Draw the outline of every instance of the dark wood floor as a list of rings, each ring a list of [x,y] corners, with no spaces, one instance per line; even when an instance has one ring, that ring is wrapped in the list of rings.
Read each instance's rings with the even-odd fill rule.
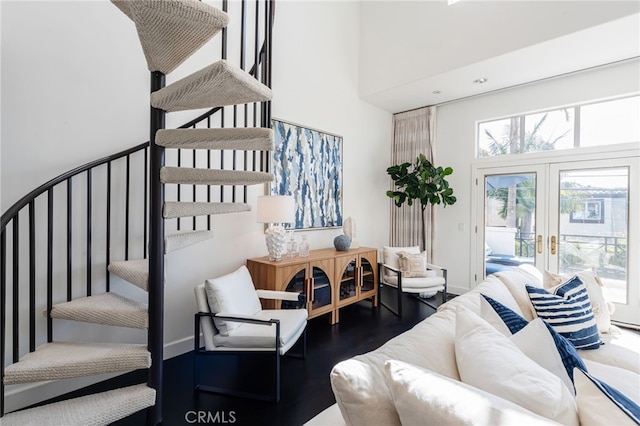
[[[405,331],[434,312],[432,308],[404,294],[403,299],[404,318],[400,319],[384,308],[372,309],[370,302],[364,301],[341,309],[339,323],[331,327],[327,315],[309,320],[307,328],[307,355],[305,360],[286,357],[282,358],[281,400],[277,404],[193,391],[193,352],[164,361],[163,425],[213,424],[258,425],[301,425],[335,402],[329,379],[329,373],[334,365],[344,359],[375,349],[391,338]],[[216,365],[205,366],[203,370],[212,375],[231,372],[242,386],[258,382],[268,382],[260,376],[270,365],[264,365],[269,360],[253,357],[249,359],[232,359],[220,361],[216,358]],[[86,394],[145,381],[146,371],[137,371],[84,389],[78,393]],[[121,426],[137,426],[146,424],[144,411],[115,423]],[[438,305],[441,298],[439,294],[428,301]],[[197,422],[197,412],[203,412],[207,418]],[[216,373],[216,366],[222,366],[222,372]]]

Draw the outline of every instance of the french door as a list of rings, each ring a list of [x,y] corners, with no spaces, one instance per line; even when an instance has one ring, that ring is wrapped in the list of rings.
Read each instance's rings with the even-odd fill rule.
[[[557,273],[568,274],[587,269],[594,270],[603,281],[608,298],[617,305],[612,319],[622,323],[640,326],[640,201],[640,156],[613,159],[552,162],[519,166],[476,168],[478,187],[476,215],[477,227],[475,274],[478,279],[491,273],[524,264],[533,265],[541,271],[547,270]]]

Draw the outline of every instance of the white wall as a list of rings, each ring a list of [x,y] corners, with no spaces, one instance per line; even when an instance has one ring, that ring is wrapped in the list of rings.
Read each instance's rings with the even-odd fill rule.
[[[86,2],[44,1],[40,2],[2,1],[2,169],[2,205],[5,210],[28,191],[61,173],[87,162],[148,140],[148,73],[133,24],[107,0]],[[344,136],[344,213],[357,219],[360,244],[377,247],[386,243],[388,236],[388,202],[384,194],[387,186],[386,168],[391,134],[391,115],[358,100],[358,26],[359,6],[357,2],[284,2],[277,3],[274,39],[273,90],[273,113],[275,117]],[[266,255],[262,225],[257,223],[253,212],[214,217],[212,223],[216,238],[168,256],[165,319],[165,358],[191,350],[195,307],[192,288],[206,278],[227,273],[244,263],[246,258]],[[11,410],[81,385],[87,381],[66,381],[29,390],[15,389],[7,400],[7,409]],[[218,58],[219,36],[167,78],[169,82]],[[130,333],[105,327],[81,331],[110,340],[144,341],[143,333]],[[329,247],[340,229],[307,231],[312,248]],[[144,298],[143,293],[115,277],[112,282],[113,290],[136,298]],[[260,186],[249,189],[249,203],[255,207],[255,198],[265,190]],[[168,117],[169,125],[182,124],[184,115]],[[324,28],[318,23],[331,23]]]
[[[391,114],[361,101],[358,96],[359,3],[350,1],[337,2],[321,1],[300,2],[286,1],[277,3],[274,35],[273,100],[273,117],[343,136],[344,170],[344,196],[343,205],[344,217],[352,216],[357,222],[359,243],[363,246],[380,247],[388,242],[389,203],[385,193],[389,182],[385,171],[388,166],[391,135]],[[341,230],[315,230],[307,233],[312,248],[329,247]]]
[[[449,267],[449,279],[451,290],[463,292],[473,287],[473,274],[470,268],[470,255],[465,255],[474,237],[473,228],[471,194],[475,187],[472,181],[472,165],[475,161],[475,130],[477,121],[545,109],[640,92],[640,61],[636,60],[535,83],[461,101],[440,105],[437,110],[437,144],[436,155],[438,164],[453,167],[454,171],[450,181],[458,200],[457,204],[437,213],[437,249],[435,263]]]

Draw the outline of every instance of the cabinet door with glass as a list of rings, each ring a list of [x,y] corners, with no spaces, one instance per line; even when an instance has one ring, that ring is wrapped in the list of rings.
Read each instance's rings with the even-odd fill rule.
[[[277,281],[284,283],[281,290],[302,293],[306,294],[307,309],[309,313],[309,319],[323,314],[332,311],[333,307],[333,293],[332,289],[333,281],[333,259],[327,259],[292,265],[283,266],[278,269],[282,279]],[[282,307],[288,307],[284,303]]]
[[[336,280],[338,284],[337,295],[337,306],[343,306],[366,298],[373,297],[373,306],[377,306],[377,273],[376,264],[377,254],[375,250],[373,251],[353,254],[336,258]]]

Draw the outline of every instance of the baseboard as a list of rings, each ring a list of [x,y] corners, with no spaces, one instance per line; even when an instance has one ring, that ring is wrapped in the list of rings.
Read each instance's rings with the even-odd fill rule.
[[[95,376],[84,377],[54,381],[32,383],[7,387],[5,389],[5,412],[15,411],[59,396],[118,376],[127,372],[121,373],[112,373]],[[178,356],[193,350],[194,338],[191,336],[165,344],[164,347],[164,360]]]

